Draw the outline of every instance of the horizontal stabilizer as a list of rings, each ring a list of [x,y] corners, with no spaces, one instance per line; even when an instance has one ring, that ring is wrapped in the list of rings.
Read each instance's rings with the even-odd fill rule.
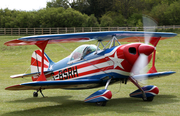
[[[40,72],[34,72],[36,73],[23,74],[12,75],[9,77],[14,78],[21,78],[25,77],[38,76],[40,75]],[[44,71],[44,74],[47,75],[53,73],[52,71]]]

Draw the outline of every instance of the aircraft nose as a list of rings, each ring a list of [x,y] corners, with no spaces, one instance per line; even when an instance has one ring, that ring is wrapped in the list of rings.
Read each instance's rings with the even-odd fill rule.
[[[153,46],[144,44],[141,44],[139,47],[139,54],[143,53],[144,54],[148,56],[152,53],[155,49]]]

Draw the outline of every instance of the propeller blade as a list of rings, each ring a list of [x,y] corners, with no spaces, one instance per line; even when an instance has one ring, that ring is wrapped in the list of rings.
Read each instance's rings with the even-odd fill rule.
[[[157,27],[157,22],[152,18],[146,15],[143,15],[143,26],[144,32],[155,32],[155,31]],[[145,44],[149,44],[150,40],[152,36],[151,34],[145,34],[144,40],[145,38],[144,42],[145,40]]]
[[[140,54],[139,58],[138,58],[133,67],[131,72],[132,72],[133,75],[141,74],[145,74],[147,70],[147,67],[146,66],[148,62],[148,58],[146,57],[149,57],[144,54]],[[146,77],[145,76],[137,79],[136,78],[137,81],[143,83],[144,84],[148,83],[146,81]]]
[[[155,49],[153,46],[144,44],[141,44],[139,47],[138,53],[139,51],[139,56],[135,63],[134,64],[132,69],[131,72],[132,75],[142,74],[146,74],[147,72],[148,57]],[[140,81],[144,84],[148,83],[146,81],[147,77],[144,76],[144,77],[136,79],[138,81]]]
[[[131,72],[133,75],[142,74],[141,70],[147,65],[148,59],[147,61],[147,56],[144,54],[140,54],[138,59],[136,61],[131,71]]]

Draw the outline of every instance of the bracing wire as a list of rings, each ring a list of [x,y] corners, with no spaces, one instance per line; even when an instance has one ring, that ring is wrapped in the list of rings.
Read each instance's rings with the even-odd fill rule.
[[[120,92],[122,83],[121,82],[120,80],[119,90],[116,92],[112,94],[114,95]]]

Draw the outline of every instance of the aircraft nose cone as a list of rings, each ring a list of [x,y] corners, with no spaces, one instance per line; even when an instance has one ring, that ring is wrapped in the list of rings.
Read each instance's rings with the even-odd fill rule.
[[[142,43],[139,47],[139,54],[143,54],[142,53],[148,56],[156,49],[153,47],[154,46],[143,44]]]

